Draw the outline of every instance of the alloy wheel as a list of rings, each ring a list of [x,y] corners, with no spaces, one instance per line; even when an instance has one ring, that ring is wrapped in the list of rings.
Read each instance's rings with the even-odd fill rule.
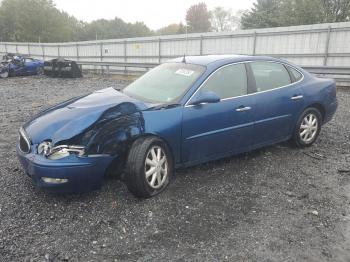
[[[9,77],[9,72],[8,71],[4,71],[4,72],[0,74],[0,78],[5,78]]]
[[[299,133],[301,139],[304,143],[308,144],[313,141],[318,131],[319,125],[317,116],[312,113],[308,114],[307,114],[302,121],[300,128]]]
[[[162,187],[167,180],[168,172],[168,163],[166,155],[161,147],[157,146],[154,146],[149,149],[145,161],[145,172],[146,180],[149,186],[154,189],[158,189]]]

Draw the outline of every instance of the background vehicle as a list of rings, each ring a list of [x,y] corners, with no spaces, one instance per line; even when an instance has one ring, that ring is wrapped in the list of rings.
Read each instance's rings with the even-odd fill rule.
[[[0,78],[7,78],[9,75],[9,63],[7,61],[3,61],[1,62],[0,63]]]
[[[75,61],[69,60],[62,58],[58,58],[49,61],[45,61],[44,66],[44,71],[45,75],[52,77],[60,77],[73,78],[77,78],[82,77],[82,72],[81,70]]]
[[[125,170],[123,178],[131,192],[140,197],[151,197],[161,192],[169,183],[175,168],[189,166],[248,151],[291,139],[300,147],[311,146],[316,140],[323,125],[331,119],[337,108],[335,80],[316,78],[302,69],[284,61],[268,57],[236,56],[199,56],[175,59],[152,70],[121,91],[109,88],[67,101],[42,112],[24,125],[20,132],[20,138],[17,150],[19,158],[25,170],[39,186],[58,191],[78,191],[100,187],[106,170],[119,171]]]
[[[24,76],[42,74],[43,70],[44,62],[41,60],[36,59],[28,57],[24,57],[20,55],[8,54],[3,57],[3,62],[1,63],[7,67],[8,74],[4,73],[1,78],[4,78],[10,76]]]

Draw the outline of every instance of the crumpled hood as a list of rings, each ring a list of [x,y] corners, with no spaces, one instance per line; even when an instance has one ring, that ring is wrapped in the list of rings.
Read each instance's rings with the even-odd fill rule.
[[[50,108],[40,113],[23,126],[26,131],[33,144],[38,144],[45,140],[52,140],[53,144],[55,144],[60,141],[67,140],[82,133],[95,123],[103,118],[115,118],[144,110],[150,107],[150,105],[130,97],[112,88],[106,88],[77,99],[73,99]]]

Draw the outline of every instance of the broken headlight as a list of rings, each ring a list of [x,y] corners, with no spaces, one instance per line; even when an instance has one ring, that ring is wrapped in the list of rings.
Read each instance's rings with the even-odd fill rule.
[[[53,147],[51,142],[47,141],[45,141],[38,145],[38,154],[45,155],[48,159],[55,160],[61,159],[68,156],[72,154],[79,156],[80,156],[84,155],[85,151],[85,147],[81,146],[60,145],[58,146]]]

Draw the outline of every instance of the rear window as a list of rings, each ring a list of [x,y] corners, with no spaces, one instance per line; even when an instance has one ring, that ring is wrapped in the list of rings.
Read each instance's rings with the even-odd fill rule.
[[[250,63],[256,82],[257,92],[265,91],[281,87],[291,84],[291,79],[289,74],[287,70],[283,64],[276,63],[272,62],[254,62]]]
[[[297,82],[302,79],[303,75],[298,71],[295,69],[291,67],[289,67],[289,69],[292,74],[294,78],[295,82]]]

